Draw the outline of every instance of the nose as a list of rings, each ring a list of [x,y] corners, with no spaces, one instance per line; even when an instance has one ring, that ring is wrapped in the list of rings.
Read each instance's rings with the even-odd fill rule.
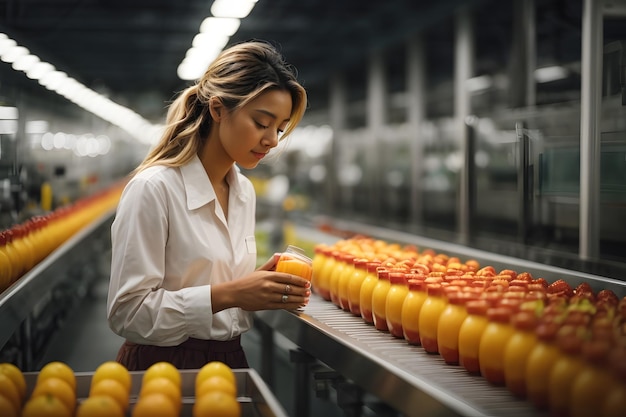
[[[279,134],[276,130],[268,129],[266,133],[263,137],[262,139],[262,143],[265,147],[272,148],[276,147],[278,145],[279,139]]]

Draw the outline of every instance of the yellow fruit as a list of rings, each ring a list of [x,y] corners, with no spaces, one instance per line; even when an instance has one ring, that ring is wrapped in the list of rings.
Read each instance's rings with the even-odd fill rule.
[[[71,417],[73,414],[63,403],[60,399],[52,395],[41,395],[30,399],[29,399],[24,406],[21,417]]]
[[[230,367],[224,363],[219,361],[212,361],[203,366],[199,371],[196,377],[196,391],[201,383],[210,376],[219,375],[224,377],[228,380],[232,382],[232,384],[236,386],[236,378],[234,373]]]
[[[4,374],[0,374],[0,394],[12,403],[14,407],[19,410],[21,408],[22,402],[18,389],[13,382],[8,376]]]
[[[212,391],[200,397],[197,397],[192,409],[192,417],[241,417],[241,406],[234,396],[218,391]]]
[[[114,379],[121,383],[130,394],[132,383],[132,378],[130,373],[124,365],[114,361],[107,361],[98,366],[94,372],[91,382],[92,386],[101,380],[108,379]]]
[[[5,417],[19,417],[18,409],[14,405],[11,400],[10,400],[3,395],[3,393],[0,393],[0,416]]]
[[[97,395],[93,396],[90,396],[81,402],[81,403],[77,409],[75,417],[124,417],[125,413],[117,402],[110,396]]]
[[[237,392],[236,387],[232,382],[221,375],[214,375],[207,378],[197,387],[196,392],[196,397],[199,397],[209,392],[216,391],[220,391],[228,394],[234,397],[236,397]]]
[[[76,407],[76,393],[70,386],[68,383],[61,379],[56,377],[50,377],[36,383],[30,398],[32,398],[43,395],[51,395],[61,400],[66,407],[73,413]]]
[[[58,361],[53,361],[55,362],[50,362],[43,367],[40,371],[37,378],[37,383],[47,378],[52,377],[56,377],[62,379],[69,384],[74,392],[76,389],[76,378],[73,370],[66,364]]]
[[[22,372],[18,367],[11,363],[0,363],[0,374],[4,374],[8,376],[12,380],[18,391],[23,402],[26,396],[26,382],[24,376]]]
[[[160,393],[152,393],[144,396],[140,396],[133,408],[131,416],[134,417],[178,417],[179,411],[177,407],[175,406],[167,395]]]
[[[109,396],[115,400],[120,406],[124,412],[128,409],[129,403],[129,393],[124,385],[117,380],[108,378],[110,379],[103,379],[91,385],[89,395],[91,397],[104,395]]]
[[[144,384],[148,381],[153,378],[161,377],[165,377],[169,379],[180,389],[182,383],[182,379],[179,370],[172,364],[168,362],[159,362],[150,366],[145,372],[142,380],[142,384]]]
[[[142,386],[139,395],[141,397],[154,393],[158,393],[165,394],[179,410],[182,406],[182,396],[181,389],[174,384],[169,378],[163,377],[156,377],[148,380]]]

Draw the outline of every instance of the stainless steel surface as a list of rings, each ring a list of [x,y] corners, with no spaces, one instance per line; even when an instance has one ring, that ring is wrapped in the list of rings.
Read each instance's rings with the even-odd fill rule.
[[[462,367],[447,365],[439,355],[428,354],[420,347],[410,345],[404,340],[395,338],[388,333],[379,331],[364,322],[361,317],[357,317],[314,295],[309,304],[302,312],[266,311],[256,313],[259,319],[288,338],[302,349],[337,371],[403,414],[409,416],[542,416],[546,414],[536,411],[529,402],[517,400],[503,387],[492,386],[483,377],[470,375]]]
[[[598,257],[600,250],[599,234],[600,198],[600,131],[600,114],[602,107],[602,72],[603,20],[602,9],[604,0],[585,0],[583,8],[582,37],[581,107],[580,136],[580,205],[579,254],[582,259],[592,259]]]

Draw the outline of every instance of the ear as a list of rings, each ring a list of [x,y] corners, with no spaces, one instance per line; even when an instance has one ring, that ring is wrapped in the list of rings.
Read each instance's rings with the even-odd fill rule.
[[[209,100],[209,109],[211,116],[214,121],[219,122],[221,119],[222,115],[225,110],[224,106],[220,98],[216,97],[211,97]]]

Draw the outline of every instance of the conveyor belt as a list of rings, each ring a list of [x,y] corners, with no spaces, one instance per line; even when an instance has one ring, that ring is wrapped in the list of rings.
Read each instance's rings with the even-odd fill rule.
[[[259,319],[288,338],[302,349],[337,371],[400,412],[408,416],[516,416],[545,416],[549,414],[539,412],[529,402],[515,399],[505,387],[497,387],[490,384],[482,377],[468,374],[463,367],[447,365],[439,355],[426,353],[421,347],[409,345],[405,340],[398,339],[367,324],[361,318],[341,310],[333,304],[313,295],[309,304],[302,312],[290,312],[281,310],[257,312]]]

